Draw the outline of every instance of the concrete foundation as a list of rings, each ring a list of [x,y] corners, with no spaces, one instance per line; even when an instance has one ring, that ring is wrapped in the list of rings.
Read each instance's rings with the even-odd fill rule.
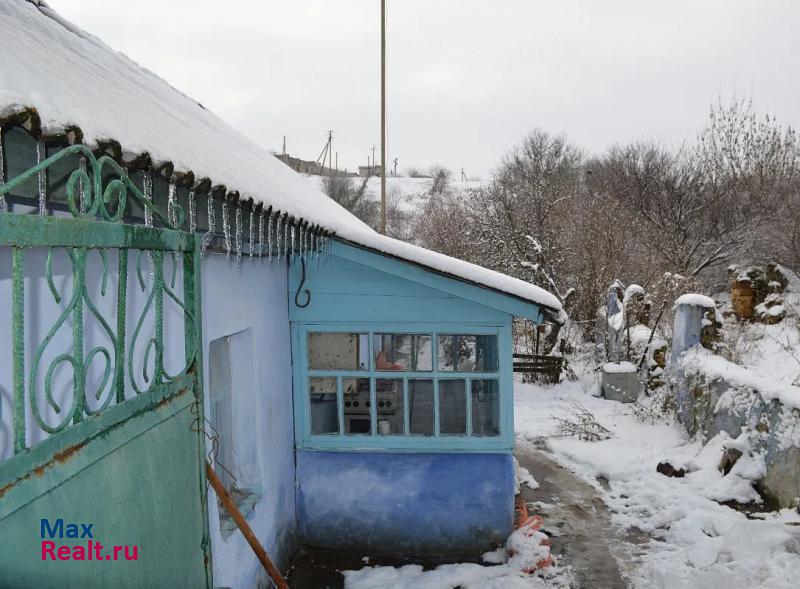
[[[635,402],[642,390],[642,386],[638,379],[637,369],[635,365],[629,362],[622,362],[618,363],[608,363],[603,366],[602,373],[602,392],[606,399],[627,403]]]

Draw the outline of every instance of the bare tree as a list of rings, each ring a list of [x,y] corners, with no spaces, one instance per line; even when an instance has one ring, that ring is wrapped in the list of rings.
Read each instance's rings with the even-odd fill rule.
[[[479,263],[474,232],[464,201],[459,196],[447,193],[434,195],[429,198],[422,213],[417,220],[415,228],[415,235],[417,242],[430,249],[458,258]]]
[[[653,143],[637,143],[613,148],[601,161],[599,166],[607,182],[606,192],[636,212],[638,220],[646,225],[648,232],[646,246],[652,248],[668,267],[680,273],[695,276],[705,270],[728,262],[739,253],[747,242],[746,226],[751,216],[746,214],[746,208],[705,175],[703,166],[686,152],[672,153]]]
[[[567,142],[565,136],[554,136],[536,129],[508,154],[495,174],[491,185],[474,192],[467,205],[482,248],[481,258],[491,266],[540,285],[563,301],[572,284],[564,274],[565,260],[571,253],[571,244],[564,231],[571,203],[581,188],[583,150]]]
[[[440,165],[434,165],[429,170],[428,176],[433,179],[429,193],[432,195],[443,194],[449,189],[449,185],[452,174],[448,168]]]
[[[352,177],[342,174],[334,174],[324,178],[322,186],[324,192],[331,198],[370,226],[375,227],[378,221],[378,206],[376,202],[367,197],[366,190],[368,178],[361,179],[357,186]]]
[[[674,151],[649,141],[613,147],[598,157],[587,160],[583,151],[563,138],[536,129],[504,158],[488,185],[459,196],[446,193],[431,198],[416,224],[415,236],[421,244],[540,285],[558,297],[574,319],[593,320],[607,286],[615,277],[661,293],[665,276],[707,291],[723,276],[723,268],[733,262],[747,263],[769,258],[800,270],[800,142],[791,127],[781,125],[774,117],[757,115],[750,102],[734,100],[730,105],[714,104],[696,143]],[[550,330],[547,347],[554,345],[559,330]]]
[[[736,212],[738,206],[744,209],[741,213],[746,220],[750,233],[749,256],[765,259],[776,259],[795,269],[800,268],[800,254],[798,230],[800,195],[800,141],[795,130],[790,126],[780,124],[774,116],[757,114],[751,101],[734,98],[728,105],[719,102],[711,107],[707,127],[700,133],[697,153],[708,179],[726,195],[725,207]]]

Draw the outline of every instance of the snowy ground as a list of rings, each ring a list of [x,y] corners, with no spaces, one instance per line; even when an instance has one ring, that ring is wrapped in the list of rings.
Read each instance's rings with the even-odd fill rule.
[[[516,384],[515,397],[517,444],[533,452],[542,451],[592,486],[607,505],[612,524],[621,531],[632,530],[650,539],[637,547],[636,562],[625,564],[634,587],[663,588],[795,588],[800,570],[800,515],[793,511],[745,515],[718,502],[730,500],[747,501],[759,500],[749,481],[756,475],[753,464],[741,458],[726,477],[717,470],[723,439],[714,439],[705,446],[689,439],[679,425],[657,423],[634,416],[632,407],[592,396],[597,383],[590,373],[579,380],[552,386]],[[525,575],[521,571],[524,566],[512,559],[498,567],[469,564],[444,565],[430,572],[413,565],[402,567],[370,567],[345,573],[347,588],[400,587],[427,589],[505,587],[563,587],[572,585],[568,563],[561,562],[546,575]],[[612,435],[609,439],[592,442],[560,437],[554,416],[568,416],[575,400],[591,412]],[[688,472],[681,478],[664,476],[656,471],[657,463],[666,461]]]
[[[622,528],[635,528],[649,535],[651,539],[633,576],[634,585],[640,587],[724,587],[730,589],[742,587],[795,587],[800,570],[800,528],[786,522],[800,522],[800,515],[789,510],[776,514],[755,514],[756,520],[717,502],[732,499],[743,501],[758,499],[750,485],[752,463],[738,463],[725,477],[717,470],[723,439],[714,439],[704,447],[688,439],[680,426],[646,423],[633,416],[631,407],[591,396],[593,382],[588,378],[581,382],[564,382],[552,388],[517,384],[515,402],[517,435],[520,443],[543,443],[557,461],[597,488],[612,513],[612,522]],[[612,435],[610,439],[593,443],[555,436],[556,430],[552,416],[568,414],[569,403],[577,401],[587,408]],[[671,478],[656,472],[656,465],[667,460],[676,468],[685,468],[688,472],[684,478]]]

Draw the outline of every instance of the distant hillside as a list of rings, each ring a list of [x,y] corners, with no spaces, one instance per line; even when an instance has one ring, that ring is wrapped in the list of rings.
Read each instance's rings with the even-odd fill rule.
[[[387,182],[387,197],[391,205],[395,205],[401,212],[414,216],[420,214],[428,200],[432,182],[431,178],[388,177]],[[470,180],[468,181],[449,181],[449,187],[456,195],[464,192],[481,187],[486,182],[479,180]],[[366,194],[372,199],[376,201],[380,199],[380,178],[372,177],[368,180]],[[306,179],[317,187],[322,188],[323,176],[304,175]],[[364,180],[356,177],[352,181],[359,185]]]

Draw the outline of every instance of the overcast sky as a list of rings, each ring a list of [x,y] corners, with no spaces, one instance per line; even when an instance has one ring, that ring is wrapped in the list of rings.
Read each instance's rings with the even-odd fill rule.
[[[751,96],[759,110],[770,111],[783,121],[800,127],[800,33],[800,0],[660,0],[388,0],[388,113],[389,161],[399,158],[399,169],[441,163],[470,175],[486,176],[510,147],[536,126],[560,134],[596,153],[615,143],[652,137],[673,146],[693,138],[716,97]],[[291,154],[315,160],[332,128],[341,168],[365,164],[373,144],[379,147],[380,0],[237,0],[228,2],[183,0],[47,0],[62,15],[172,83],[266,148],[280,151],[283,134]]]

